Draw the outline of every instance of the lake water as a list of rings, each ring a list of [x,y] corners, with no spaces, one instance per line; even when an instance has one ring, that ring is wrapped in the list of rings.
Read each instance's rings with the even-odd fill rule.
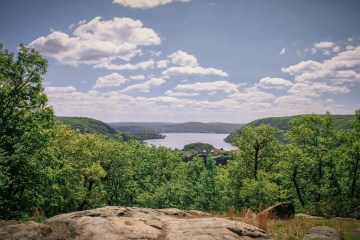
[[[166,133],[162,135],[167,136],[163,139],[156,139],[144,140],[148,144],[152,144],[158,146],[164,146],[173,149],[177,148],[178,149],[183,149],[184,145],[197,142],[206,143],[213,145],[216,149],[233,150],[237,149],[230,144],[223,141],[229,134],[224,134],[202,133]]]

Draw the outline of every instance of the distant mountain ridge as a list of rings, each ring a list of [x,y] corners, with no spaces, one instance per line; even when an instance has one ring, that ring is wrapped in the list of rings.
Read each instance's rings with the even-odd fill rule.
[[[95,119],[84,117],[56,117],[59,121],[70,126],[73,129],[78,130],[83,133],[93,133],[106,135],[110,136],[116,134],[118,130],[123,136],[124,140],[135,139],[137,140],[156,139],[165,137],[160,133],[217,133],[228,134],[235,131],[240,128],[243,124],[221,123],[217,122],[209,123],[193,122],[181,123],[159,122],[124,122],[110,123],[108,124]]]
[[[116,122],[112,123],[107,123],[112,127],[120,131],[124,131],[126,130],[132,132],[144,132],[153,131],[159,133],[208,133],[227,134],[231,133],[235,131],[243,126],[243,124],[226,123],[216,122],[207,123],[197,122],[174,123],[166,122]]]
[[[285,133],[290,130],[290,122],[291,120],[302,116],[303,115],[293,115],[295,116],[277,117],[271,117],[258,119],[244,125],[245,126],[257,127],[258,126],[262,124],[266,124],[277,128],[281,130]],[[351,127],[351,121],[354,116],[355,115],[332,115],[332,117],[334,121],[334,128],[337,129],[347,129]],[[241,134],[241,128],[235,132],[231,133],[225,140],[225,142],[231,143],[233,139],[240,136]],[[282,139],[279,140],[284,140],[284,137],[282,133]]]

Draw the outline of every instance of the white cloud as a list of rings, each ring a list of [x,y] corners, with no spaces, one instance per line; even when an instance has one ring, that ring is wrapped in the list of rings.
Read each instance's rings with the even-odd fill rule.
[[[174,2],[190,2],[190,0],[113,0],[113,3],[119,4],[126,7],[136,8],[145,9],[153,8],[159,6],[159,5],[163,5]]]
[[[249,87],[251,88],[246,88],[243,92],[239,92],[231,95],[229,97],[232,99],[242,102],[246,102],[259,103],[263,102],[272,101],[276,98],[275,97],[273,94],[264,92],[260,90],[256,87]]]
[[[129,80],[122,75],[117,73],[114,73],[104,76],[98,78],[94,87],[93,88],[112,87],[119,86],[123,84]]]
[[[86,64],[98,64],[102,62],[110,62],[118,59],[128,61],[141,52],[140,46],[157,45],[161,43],[159,36],[151,29],[143,27],[142,21],[126,18],[114,18],[108,21],[101,21],[101,17],[96,17],[88,22],[83,21],[79,22],[73,33],[73,37],[63,32],[55,31],[48,35],[40,37],[31,42],[28,46],[36,49],[46,56],[51,57],[63,64],[73,65]]]
[[[198,63],[196,57],[185,52],[182,51],[178,51],[173,53],[168,56],[171,60],[172,63],[177,65],[184,66],[189,66],[193,67],[198,66]]]
[[[313,72],[318,70],[321,69],[321,63],[314,61],[311,60],[307,61],[303,61],[297,64],[286,68],[282,68],[281,71],[285,73],[287,73],[291,75],[295,75],[306,72]]]
[[[153,30],[148,28],[144,28],[142,22],[139,20],[134,20],[130,18],[114,18],[108,21],[101,21],[101,17],[96,17],[87,23],[83,23],[75,29],[73,34],[81,39],[94,40],[106,41],[110,41],[119,44],[130,43],[132,44],[145,46],[152,45],[157,45],[161,43],[159,36]]]
[[[184,67],[171,67],[165,70],[162,74],[165,75],[214,75],[226,77],[229,75],[225,72],[224,71],[213,68],[205,68],[198,66],[186,66]]]
[[[112,70],[120,70],[118,71],[125,70],[135,70],[140,69],[145,70],[154,68],[155,64],[155,61],[151,59],[150,60],[144,61],[134,64],[129,63],[125,64],[117,65],[110,62],[105,62],[95,65],[96,68],[104,68]]]
[[[156,64],[157,68],[166,68],[167,67],[169,62],[166,60],[160,60],[156,62]]]
[[[295,80],[299,82],[312,81],[333,82],[333,84],[341,84],[345,82],[353,82],[360,81],[360,75],[359,71],[360,65],[360,45],[354,49],[339,53],[338,55],[328,60],[322,62],[308,61],[304,61],[292,66],[285,68],[281,68],[282,72],[288,73],[295,76]]]
[[[162,53],[163,52],[159,51],[149,50],[150,55],[154,57],[159,57]]]
[[[339,46],[335,46],[332,50],[332,51],[337,53],[338,52],[340,51],[340,47]]]
[[[238,91],[238,87],[240,86],[226,81],[216,81],[214,82],[199,82],[191,84],[182,84],[178,85],[174,88],[175,90],[184,91],[196,91],[194,92],[201,91],[223,91],[227,93],[233,93]]]
[[[319,42],[314,44],[313,46],[318,49],[324,49],[331,48],[335,47],[336,44],[334,42],[324,41],[323,42]]]
[[[262,78],[257,85],[258,86],[267,89],[271,88],[280,89],[285,89],[290,87],[294,85],[293,84],[292,82],[281,78],[277,78],[265,77],[266,78]]]
[[[165,93],[165,95],[173,97],[185,97],[196,96],[200,95],[198,93],[194,93],[180,92],[175,92],[171,90],[167,90]]]
[[[128,77],[132,80],[145,80],[145,76],[143,75],[136,75]]]
[[[288,92],[292,95],[302,96],[311,97],[319,97],[324,93],[341,94],[348,93],[351,91],[345,86],[332,86],[325,83],[307,82],[299,82],[301,83],[297,83],[288,90]]]
[[[76,91],[76,88],[72,86],[67,86],[69,87],[47,87],[45,88],[45,92],[46,94],[63,93],[71,93]]]
[[[151,79],[146,81],[142,83],[136,84],[131,85],[120,91],[122,92],[122,93],[135,91],[144,92],[149,92],[152,86],[159,86],[165,83],[166,81],[162,78],[151,78]]]
[[[287,52],[286,48],[282,48],[279,54],[282,55],[283,55]]]
[[[345,49],[348,50],[354,50],[356,47],[352,45],[347,45]]]

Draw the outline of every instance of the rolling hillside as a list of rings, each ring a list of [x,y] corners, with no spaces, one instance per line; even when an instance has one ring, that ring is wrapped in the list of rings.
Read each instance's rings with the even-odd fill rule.
[[[90,133],[101,134],[111,136],[117,133],[117,130],[121,133],[124,141],[137,140],[141,141],[149,139],[153,139],[164,138],[161,134],[157,133],[153,130],[149,128],[146,132],[142,128],[138,129],[134,128],[115,129],[107,124],[101,121],[95,119],[84,117],[57,117],[58,120],[63,123],[70,126],[73,130],[78,130],[83,133]]]
[[[85,133],[94,133],[98,134],[111,135],[116,133],[116,130],[107,124],[101,121],[95,119],[83,117],[57,117],[58,120],[63,123],[70,126],[73,129],[79,130],[80,132]]]
[[[295,118],[302,116],[300,115],[294,115],[296,116],[278,117],[273,117],[258,119],[244,125],[247,126],[256,127],[262,124],[267,124],[273,127],[275,127],[281,130],[285,133],[290,129],[290,121]],[[334,128],[337,129],[346,129],[351,127],[351,120],[353,116],[354,115],[333,115],[334,124]],[[233,138],[239,137],[240,134],[241,136],[241,128],[235,132],[231,133],[225,140],[225,142],[231,142]],[[284,141],[284,137],[280,135],[280,141]]]

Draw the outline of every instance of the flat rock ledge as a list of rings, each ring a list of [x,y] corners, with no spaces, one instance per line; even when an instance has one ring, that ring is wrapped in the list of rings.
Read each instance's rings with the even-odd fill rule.
[[[325,226],[318,226],[310,229],[304,237],[303,240],[341,240],[341,236],[340,235],[335,229]]]
[[[44,224],[38,224],[33,222],[27,223],[14,223],[0,225],[0,239],[10,239],[23,240],[27,239],[62,240],[70,239],[83,240],[105,240],[138,239],[175,240],[218,240],[222,239],[231,240],[242,239],[247,240],[254,239],[261,240],[270,239],[262,229],[240,222],[233,221],[221,218],[216,218],[206,213],[198,211],[186,211],[175,209],[154,209],[127,207],[120,207],[110,206],[91,210],[63,214],[55,216],[46,220]],[[22,229],[26,230],[25,234],[22,234]]]

